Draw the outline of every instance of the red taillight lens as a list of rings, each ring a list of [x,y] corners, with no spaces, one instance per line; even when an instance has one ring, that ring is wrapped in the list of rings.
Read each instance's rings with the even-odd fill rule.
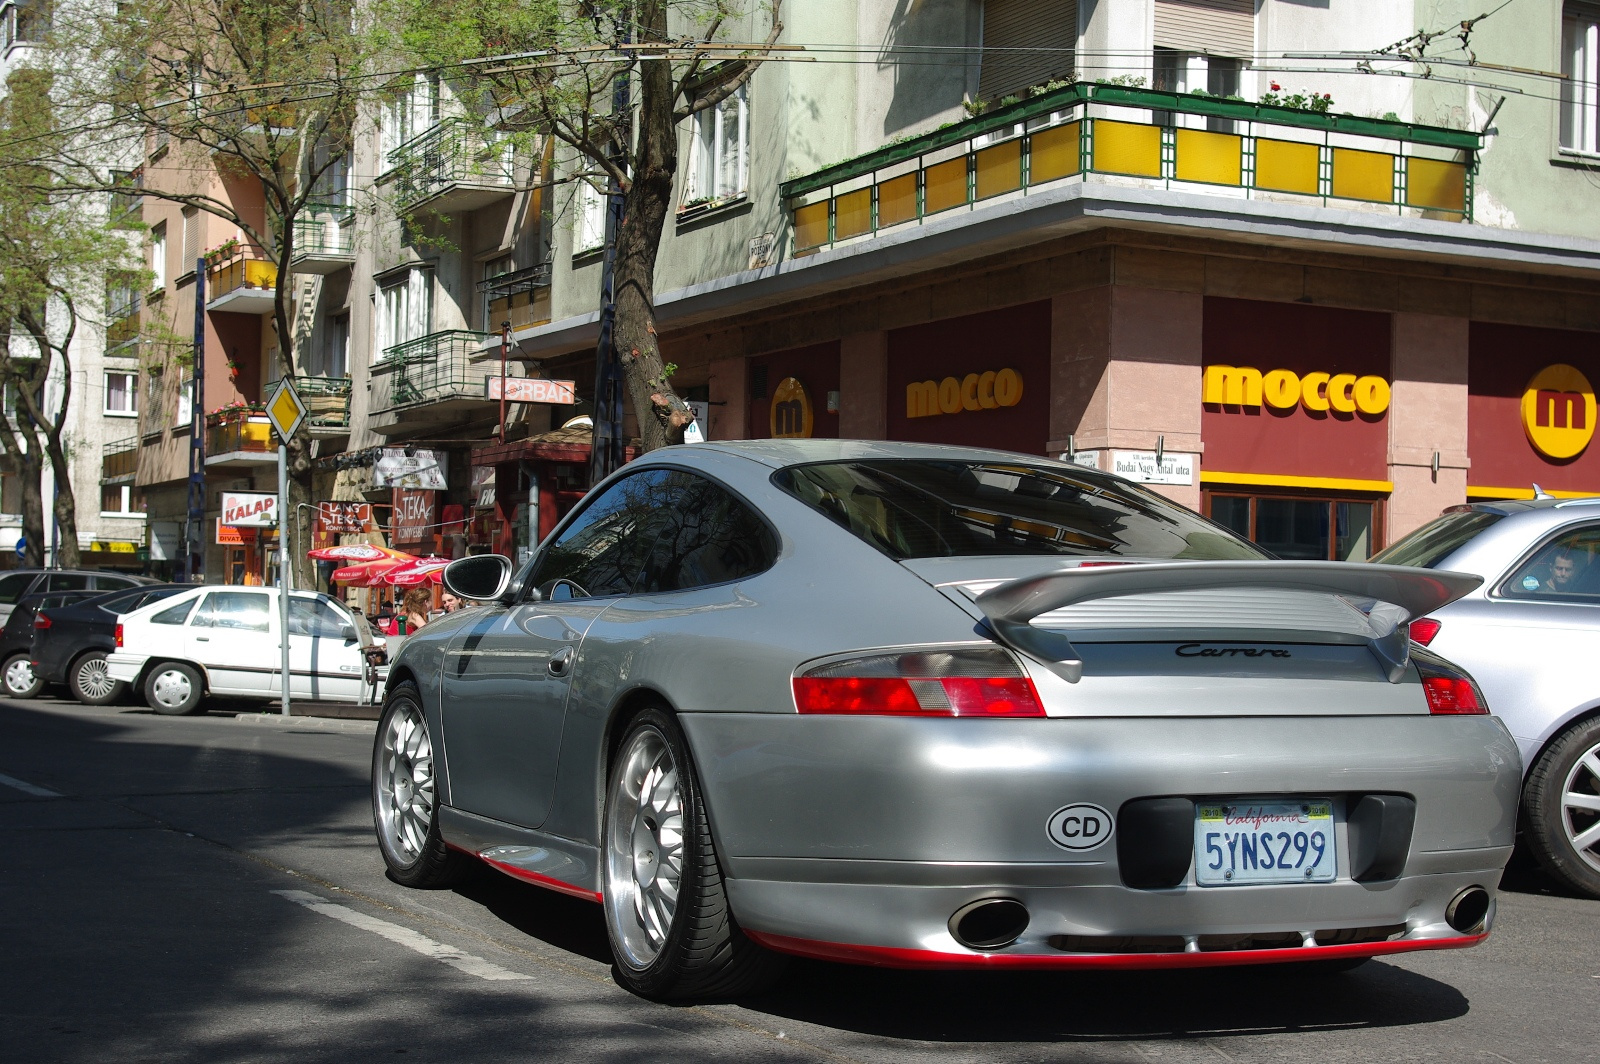
[[[52,622],[50,618],[43,614],[37,614],[34,619],[33,625],[36,630],[46,630],[52,627]]]
[[[1410,623],[1410,639],[1424,646],[1428,646],[1442,628],[1442,623],[1436,619],[1429,617],[1415,620]]]
[[[828,714],[985,717],[1041,717],[1046,714],[1033,683],[1005,651],[973,649],[868,656],[813,668],[792,681],[799,713]]]
[[[1472,681],[1464,677],[1452,676],[1425,676],[1422,682],[1430,713],[1437,715],[1456,714],[1485,714],[1489,711],[1483,704]]]
[[[115,626],[114,639],[114,644],[116,648],[122,648],[124,645],[124,626],[120,623]]]

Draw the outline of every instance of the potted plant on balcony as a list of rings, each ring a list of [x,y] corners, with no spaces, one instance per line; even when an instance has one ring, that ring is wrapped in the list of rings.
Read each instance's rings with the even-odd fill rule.
[[[216,268],[234,256],[239,248],[239,242],[237,238],[231,238],[212,248],[203,253],[208,271]]]

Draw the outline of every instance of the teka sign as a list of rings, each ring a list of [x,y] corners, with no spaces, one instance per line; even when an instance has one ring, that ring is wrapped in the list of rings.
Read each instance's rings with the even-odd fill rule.
[[[271,494],[259,493],[223,492],[222,499],[221,525],[233,527],[269,527],[277,525],[277,497]]]

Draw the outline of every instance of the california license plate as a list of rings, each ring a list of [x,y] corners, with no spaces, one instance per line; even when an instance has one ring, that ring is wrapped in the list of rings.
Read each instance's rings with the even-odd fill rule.
[[[1197,803],[1194,836],[1197,883],[1202,886],[1331,882],[1337,877],[1337,865],[1332,803],[1325,799],[1262,801],[1244,799]]]

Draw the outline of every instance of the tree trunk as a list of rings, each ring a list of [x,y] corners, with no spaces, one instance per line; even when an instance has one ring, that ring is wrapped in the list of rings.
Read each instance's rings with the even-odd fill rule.
[[[290,507],[283,526],[290,530],[289,551],[295,586],[301,589],[318,590],[315,563],[305,555],[311,547],[311,520],[315,504],[313,485],[314,466],[310,455],[310,439],[300,432],[288,446],[287,462],[289,478],[287,503]]]
[[[53,510],[60,542],[55,564],[65,568],[78,568],[81,563],[76,518],[76,501],[72,486],[70,465],[59,440],[47,440],[46,447],[56,486]]]
[[[46,542],[42,493],[42,466],[36,441],[29,441],[32,445],[29,450],[14,455],[14,462],[20,486],[24,548],[21,565],[26,568],[40,568],[44,567]]]

